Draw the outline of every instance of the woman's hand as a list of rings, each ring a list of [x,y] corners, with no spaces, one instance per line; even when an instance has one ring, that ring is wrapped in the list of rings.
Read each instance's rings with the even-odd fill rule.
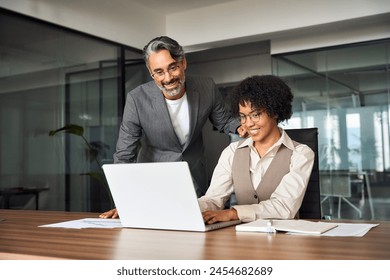
[[[210,211],[206,211],[202,213],[203,218],[206,224],[212,224],[218,222],[222,222],[226,221],[237,220],[239,219],[237,213],[237,211],[233,208],[231,209],[222,210]]]

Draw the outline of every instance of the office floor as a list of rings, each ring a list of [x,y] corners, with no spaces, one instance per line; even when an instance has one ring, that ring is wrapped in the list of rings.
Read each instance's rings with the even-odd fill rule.
[[[323,216],[329,216],[333,220],[343,219],[366,220],[371,220],[372,218],[370,205],[367,193],[363,195],[360,193],[354,193],[351,197],[347,198],[349,202],[357,207],[361,212],[362,216],[360,218],[358,210],[357,211],[345,201],[341,199],[340,216],[339,218],[338,214],[339,200],[334,196],[333,201],[327,200],[322,203],[322,212]],[[390,186],[381,186],[379,187],[372,187],[371,193],[372,195],[372,202],[375,220],[390,220]]]

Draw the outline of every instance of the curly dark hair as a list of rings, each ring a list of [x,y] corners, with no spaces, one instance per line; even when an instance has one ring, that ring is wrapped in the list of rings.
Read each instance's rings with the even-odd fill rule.
[[[263,110],[271,117],[277,116],[277,123],[290,119],[292,112],[292,107],[293,95],[288,85],[283,82],[280,78],[272,75],[256,75],[247,78],[234,87],[228,97],[231,107],[232,114],[237,117],[239,116],[239,105],[244,106],[246,102],[251,104],[252,109],[257,110]]]

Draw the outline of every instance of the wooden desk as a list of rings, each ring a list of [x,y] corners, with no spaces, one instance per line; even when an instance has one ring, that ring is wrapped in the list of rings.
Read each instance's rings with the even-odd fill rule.
[[[279,259],[296,259],[300,260],[315,259],[385,259],[390,260],[390,221],[381,221],[379,226],[371,230],[363,237],[328,237],[288,235],[283,233],[273,234],[236,232],[234,227],[217,230],[208,233],[130,229],[82,229],[42,228],[37,226],[41,225],[88,217],[97,217],[98,214],[90,213],[58,212],[13,210],[0,210],[0,218],[7,219],[0,222],[0,259],[89,259],[93,260],[104,259],[117,259],[121,260],[132,259],[144,260],[151,259],[213,260],[264,259],[274,260]]]

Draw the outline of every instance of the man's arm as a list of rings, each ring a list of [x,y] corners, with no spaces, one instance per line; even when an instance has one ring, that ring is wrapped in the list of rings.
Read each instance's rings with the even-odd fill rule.
[[[209,117],[210,120],[213,125],[218,131],[223,132],[227,134],[232,133],[237,134],[237,132],[241,136],[240,132],[245,132],[240,129],[241,123],[235,118],[233,118],[229,112],[225,102],[216,84],[212,81],[211,93],[212,95],[213,105],[212,111]]]
[[[142,135],[142,129],[140,125],[139,118],[136,105],[133,98],[131,94],[129,93],[126,100],[122,122],[120,127],[119,134],[116,147],[116,151],[114,154],[114,163],[125,163],[136,162],[137,158],[137,154],[138,144]]]

